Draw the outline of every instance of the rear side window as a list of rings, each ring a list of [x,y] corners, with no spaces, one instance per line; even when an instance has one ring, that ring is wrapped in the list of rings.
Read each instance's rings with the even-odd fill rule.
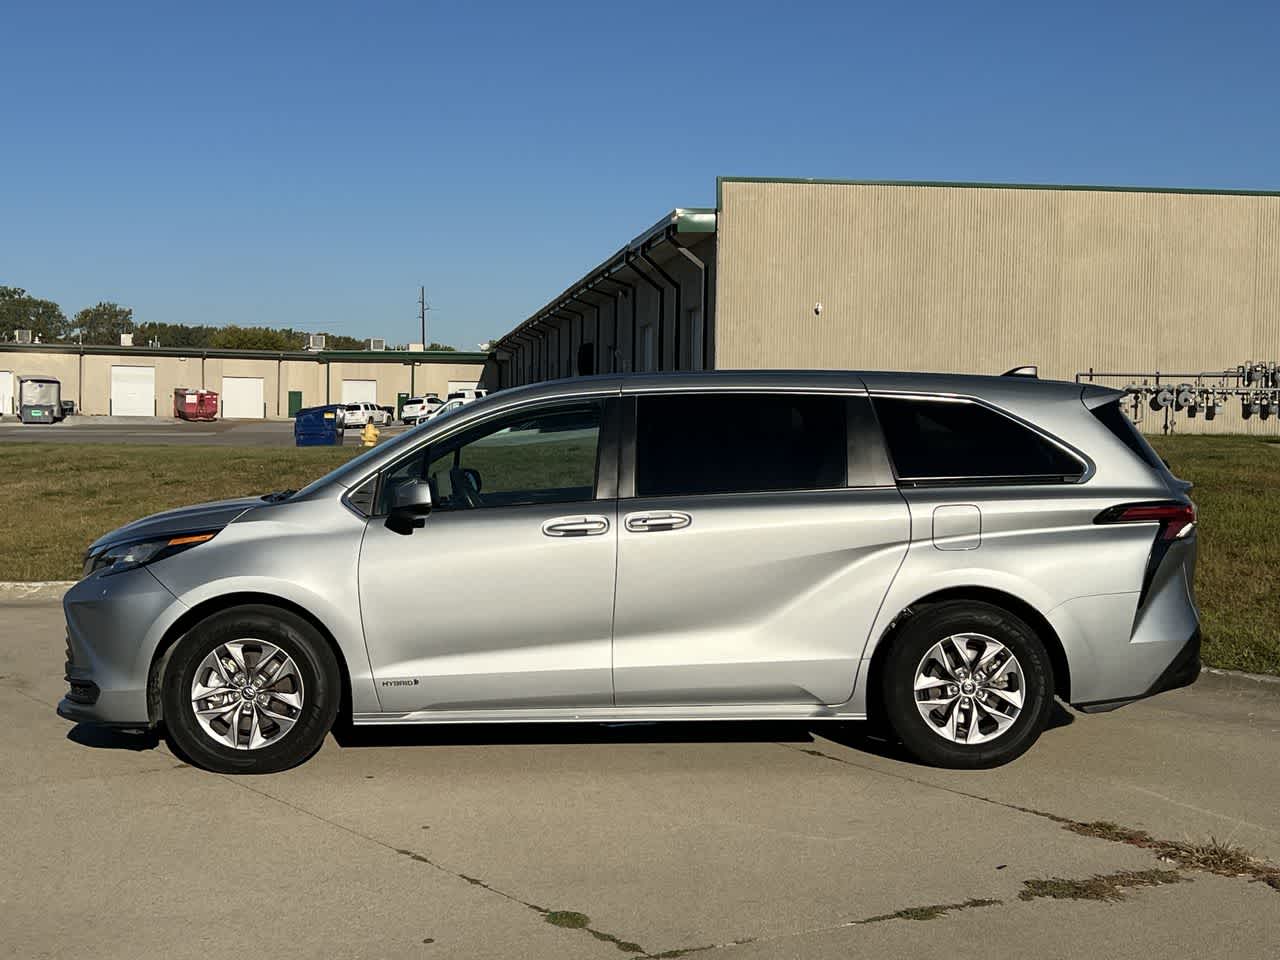
[[[1164,466],[1158,455],[1122,410],[1119,399],[1091,409],[1091,413],[1118,439],[1123,443],[1150,467],[1159,470]]]
[[[874,403],[899,480],[910,483],[983,482],[1064,482],[1078,479],[1085,472],[1082,462],[1051,441],[1013,419],[979,403],[964,400],[876,397]]]
[[[845,397],[774,394],[691,394],[639,397],[637,403],[635,495],[642,497],[771,491],[823,489],[846,486],[847,469],[846,401]]]

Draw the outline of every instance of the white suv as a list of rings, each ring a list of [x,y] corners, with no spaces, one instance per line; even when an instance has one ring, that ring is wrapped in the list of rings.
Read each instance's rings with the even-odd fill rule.
[[[426,420],[445,402],[433,394],[406,400],[401,409],[402,422],[406,425],[413,425]]]
[[[345,404],[345,412],[344,427],[362,427],[370,422],[385,426],[390,422],[391,416],[386,410],[370,402],[357,402]]]

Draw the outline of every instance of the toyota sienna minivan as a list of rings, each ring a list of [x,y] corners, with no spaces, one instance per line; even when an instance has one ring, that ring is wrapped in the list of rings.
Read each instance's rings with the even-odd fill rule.
[[[177,753],[219,772],[274,772],[309,758],[340,715],[354,725],[483,722],[724,720],[878,721],[924,763],[965,769],[1003,764],[1029,749],[1045,727],[1055,698],[1091,713],[1193,682],[1199,671],[1199,624],[1194,600],[1195,510],[1185,491],[1124,415],[1117,391],[1035,378],[843,372],[719,372],[576,378],[501,391],[374,448],[299,491],[194,506],[150,516],[101,537],[87,550],[83,579],[65,595],[69,691],[57,711],[71,721],[163,729]]]

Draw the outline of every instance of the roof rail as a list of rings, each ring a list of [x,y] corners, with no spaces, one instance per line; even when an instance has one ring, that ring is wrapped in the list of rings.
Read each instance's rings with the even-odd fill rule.
[[[1002,376],[1009,377],[1017,377],[1038,378],[1038,365],[1030,364],[1032,365],[1024,365],[1013,368],[1003,373]]]

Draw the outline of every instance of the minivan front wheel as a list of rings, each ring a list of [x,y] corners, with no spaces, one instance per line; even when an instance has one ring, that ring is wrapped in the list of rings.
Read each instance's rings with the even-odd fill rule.
[[[307,759],[317,750],[336,719],[341,684],[337,664],[330,646],[309,622],[291,612],[267,606],[253,605],[222,610],[196,625],[179,640],[166,661],[160,687],[165,730],[176,753],[200,767],[222,773],[266,773],[287,769]]]
[[[954,601],[931,607],[907,621],[891,647],[881,676],[883,700],[889,722],[908,750],[925,763],[948,768],[986,768],[1010,762],[1031,747],[1047,724],[1052,707],[1054,686],[1052,667],[1042,642],[1025,622],[1008,611],[987,603]]]

